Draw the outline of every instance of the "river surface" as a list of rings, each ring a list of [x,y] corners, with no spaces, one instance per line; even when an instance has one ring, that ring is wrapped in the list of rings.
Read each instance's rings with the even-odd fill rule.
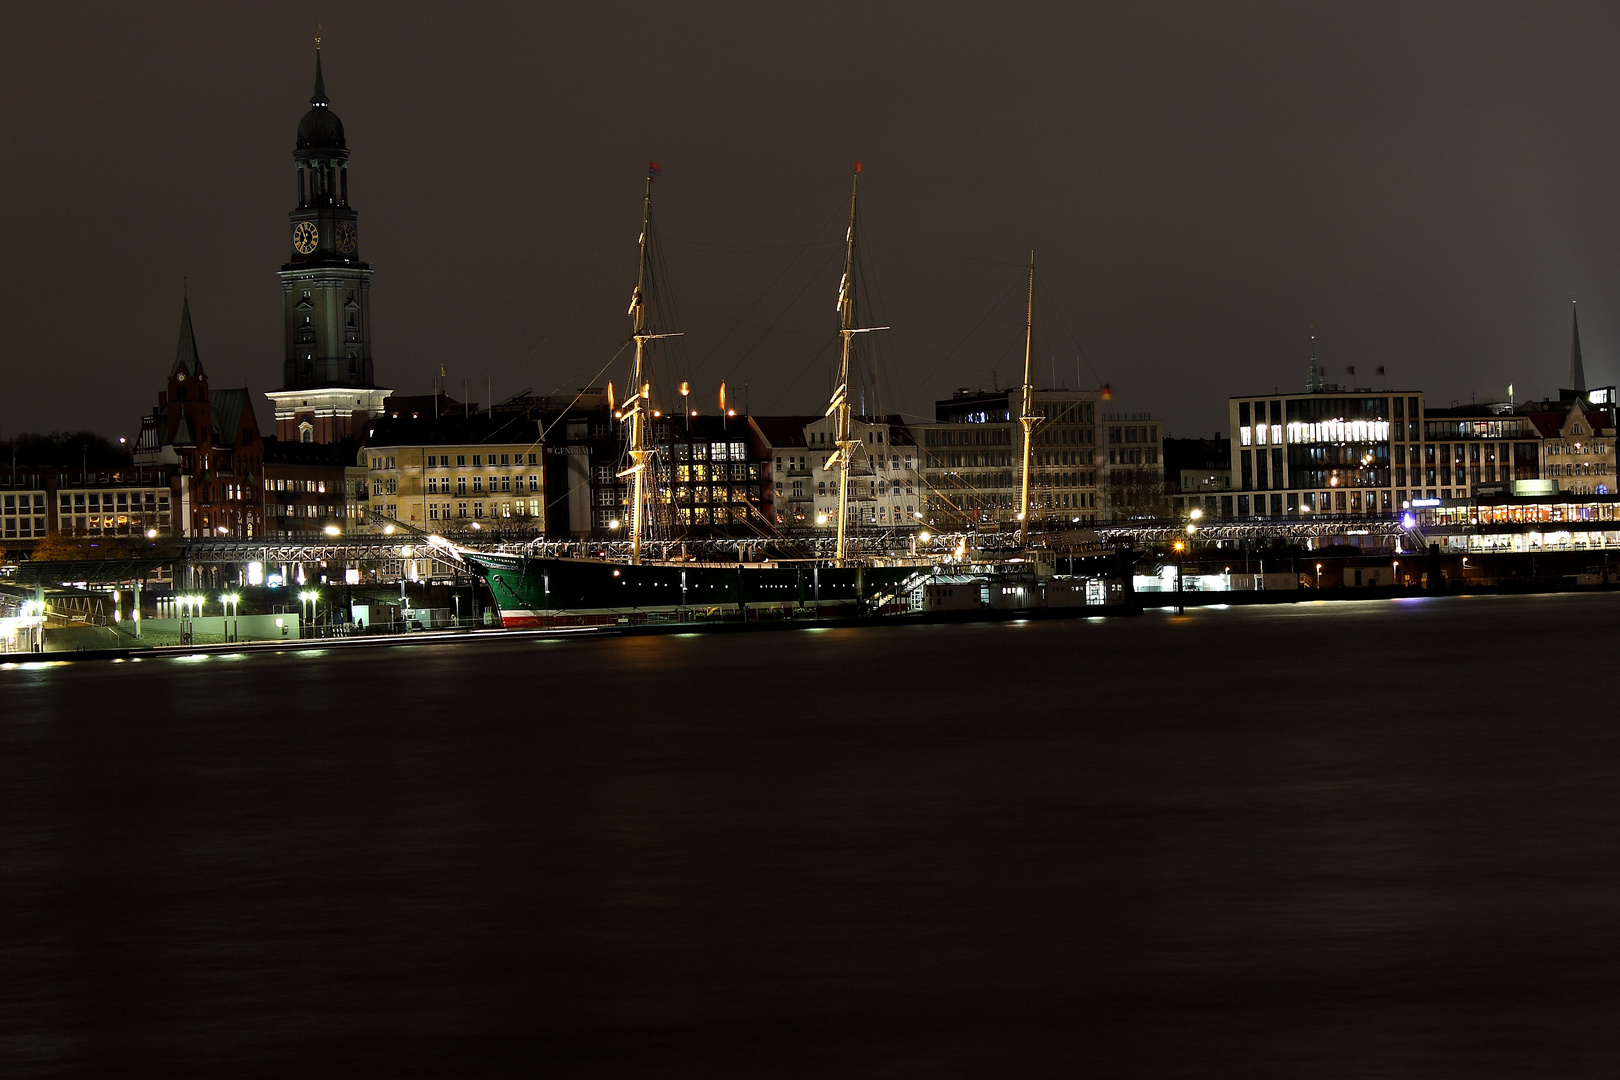
[[[1620,731],[1614,696],[1620,596],[1561,596],[1303,604],[1109,620],[490,643],[226,658],[70,663],[0,670],[0,1075],[803,1077],[1121,1077],[1614,1076],[1620,1069]]]

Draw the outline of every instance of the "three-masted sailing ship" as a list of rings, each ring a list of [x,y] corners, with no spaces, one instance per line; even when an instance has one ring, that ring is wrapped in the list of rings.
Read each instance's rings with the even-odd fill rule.
[[[523,553],[464,551],[462,556],[483,574],[506,627],[571,625],[747,613],[751,609],[773,609],[821,614],[879,612],[900,607],[932,570],[930,560],[897,558],[865,563],[852,556],[850,540],[850,471],[865,448],[854,436],[850,388],[853,339],[882,327],[858,327],[856,301],[860,167],[857,163],[852,181],[844,266],[838,292],[840,363],[838,381],[825,414],[835,418],[836,446],[828,465],[839,475],[835,549],[831,559],[776,560],[764,563],[648,559],[649,539],[658,522],[671,519],[655,505],[669,486],[656,482],[658,450],[652,439],[654,380],[650,373],[648,343],[677,334],[649,324],[648,301],[652,285],[652,173],[645,189],[636,281],[629,308],[634,350],[626,397],[612,404],[626,439],[626,461],[619,474],[629,489],[626,518],[628,557],[614,559],[542,557]]]

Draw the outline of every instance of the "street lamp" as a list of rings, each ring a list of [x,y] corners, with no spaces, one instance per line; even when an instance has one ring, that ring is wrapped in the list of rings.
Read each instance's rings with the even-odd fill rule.
[[[341,529],[334,524],[327,524],[323,530],[324,534],[330,537],[338,537],[341,533]]]
[[[1321,581],[1322,563],[1315,563],[1316,579],[1316,587],[1319,591],[1321,587]]]
[[[306,590],[298,594],[301,607],[301,618],[306,619],[309,625],[313,626],[318,612],[316,607],[320,594],[315,590]],[[304,636],[302,625],[301,627],[301,636]]]
[[[228,636],[230,640],[239,640],[239,636],[236,617],[239,613],[239,593],[221,594],[220,600],[222,607],[222,618],[228,616],[233,618],[231,632]]]

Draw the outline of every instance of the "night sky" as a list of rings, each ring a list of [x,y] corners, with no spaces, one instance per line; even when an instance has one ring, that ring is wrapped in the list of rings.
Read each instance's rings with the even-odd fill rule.
[[[132,436],[172,362],[184,277],[213,386],[249,385],[265,428],[282,361],[278,268],[287,256],[294,131],[312,90],[314,23],[323,20],[326,88],[347,132],[363,256],[373,267],[374,360],[379,383],[421,394],[443,364],[452,394],[568,391],[624,372],[602,369],[624,338],[645,161],[658,159],[657,212],[684,337],[676,358],[707,409],[720,378],[756,412],[821,411],[834,355],[834,296],[851,161],[864,161],[862,205],[877,321],[892,325],[877,354],[880,407],[922,417],[955,387],[1017,382],[1022,343],[1022,262],[1036,248],[1042,283],[1037,337],[1045,382],[1114,385],[1116,407],[1154,410],[1177,436],[1223,429],[1228,394],[1303,388],[1310,326],[1332,380],[1428,391],[1431,402],[1555,393],[1566,379],[1571,299],[1579,299],[1589,383],[1620,380],[1620,7],[1610,4],[918,5],[345,3],[338,5],[6,5],[3,132],[4,372],[0,434],[84,427]]]

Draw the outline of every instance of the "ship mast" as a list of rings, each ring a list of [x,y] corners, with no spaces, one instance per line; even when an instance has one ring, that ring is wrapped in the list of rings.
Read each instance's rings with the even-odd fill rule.
[[[841,356],[839,381],[825,415],[835,416],[835,441],[837,448],[832,462],[838,471],[838,502],[835,564],[840,567],[846,566],[846,551],[850,469],[856,449],[862,444],[853,437],[849,390],[852,344],[853,335],[888,328],[884,327],[856,328],[855,291],[854,280],[857,256],[857,240],[856,235],[859,176],[862,170],[861,163],[855,162],[852,183],[849,223],[846,236],[846,254],[837,303],[840,320]]]
[[[1028,276],[1028,299],[1026,315],[1026,341],[1023,376],[1021,410],[1019,418],[1023,433],[1023,444],[1020,507],[1018,517],[1020,525],[1020,549],[1027,547],[1029,527],[1029,494],[1032,453],[1032,432],[1039,420],[1034,411],[1034,393],[1032,384],[1033,340],[1034,255],[1031,251]]]
[[[677,333],[647,333],[645,293],[650,284],[649,255],[651,220],[651,189],[656,167],[650,164],[645,188],[643,221],[639,241],[638,274],[628,313],[632,323],[635,348],[629,396],[622,405],[621,416],[630,423],[628,454],[632,464],[618,473],[619,478],[632,477],[633,490],[629,520],[632,565],[640,565],[644,526],[644,513],[648,500],[647,465],[655,453],[648,445],[648,411],[650,407],[650,384],[645,355],[645,342],[681,335]]]

